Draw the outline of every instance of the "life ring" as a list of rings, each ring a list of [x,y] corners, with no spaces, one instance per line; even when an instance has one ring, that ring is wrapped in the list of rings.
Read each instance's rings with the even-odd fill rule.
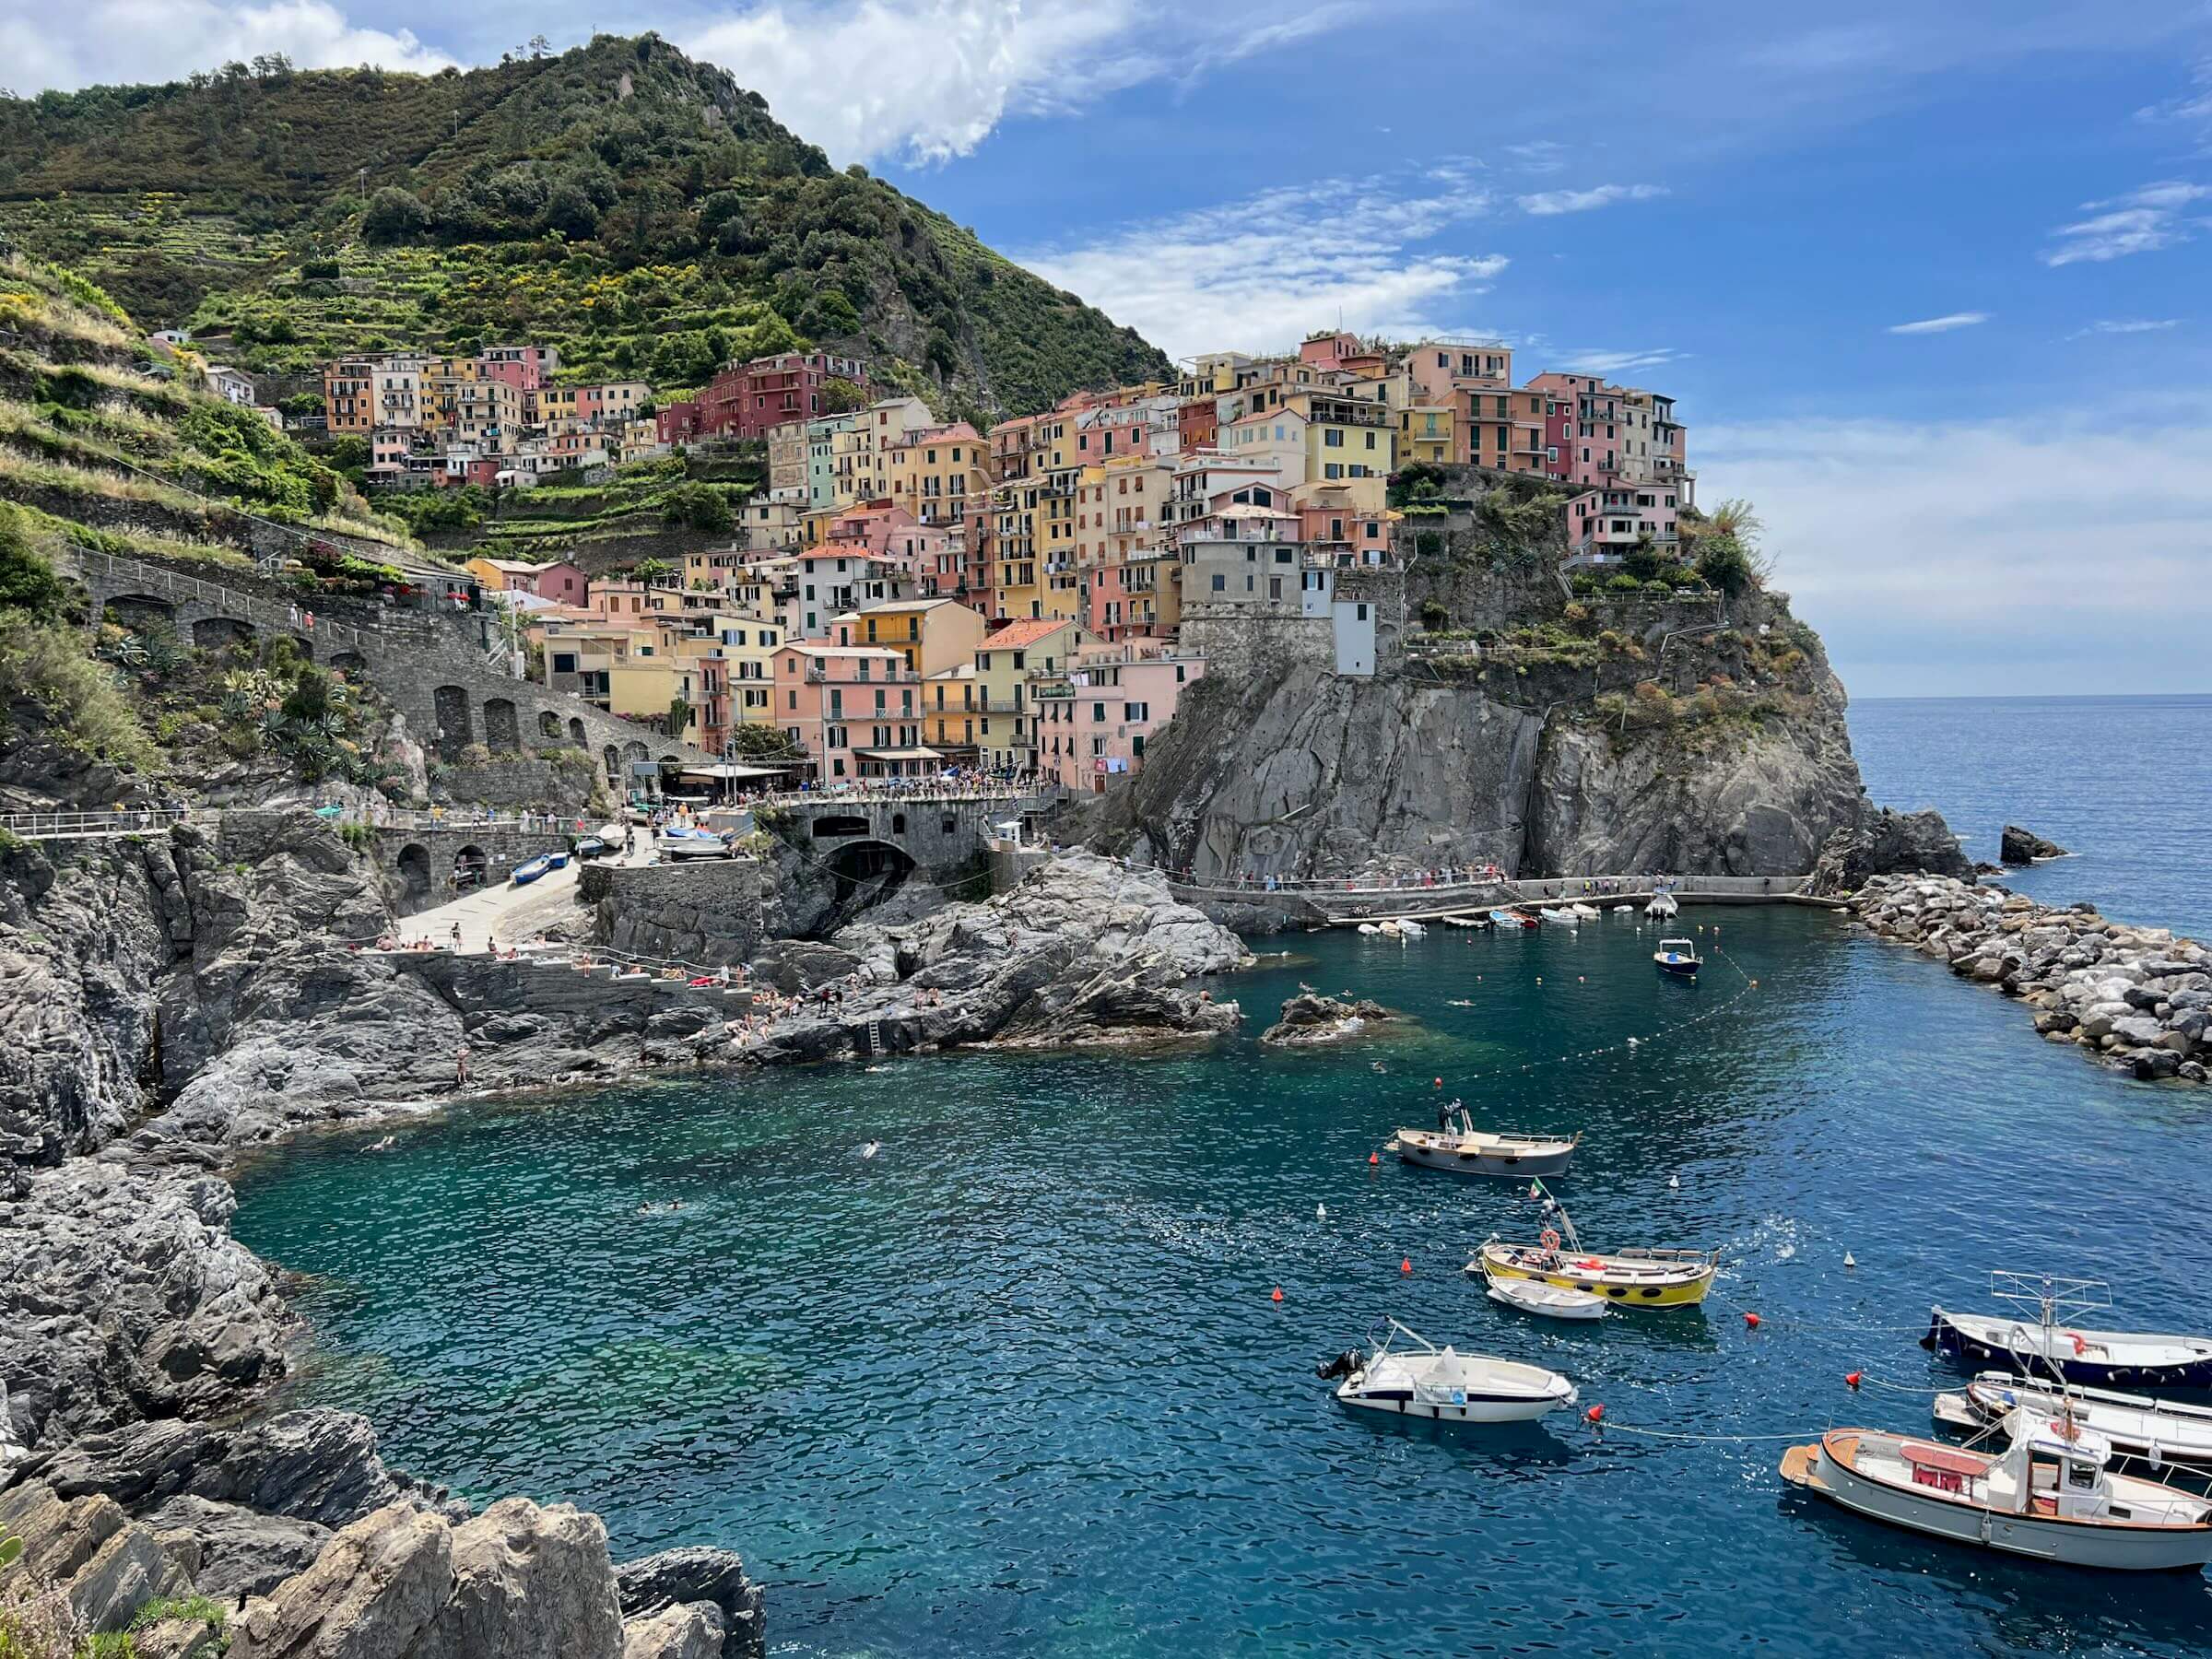
[[[1540,1241],[1546,1251],[1555,1252],[1559,1249],[1561,1242],[1560,1235],[1556,1230],[1547,1228],[1541,1232]]]

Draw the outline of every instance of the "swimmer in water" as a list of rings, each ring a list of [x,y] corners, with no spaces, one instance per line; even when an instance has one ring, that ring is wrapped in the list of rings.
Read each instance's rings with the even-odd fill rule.
[[[881,1143],[877,1140],[871,1140],[861,1148],[861,1156],[864,1159],[874,1159],[880,1150]]]

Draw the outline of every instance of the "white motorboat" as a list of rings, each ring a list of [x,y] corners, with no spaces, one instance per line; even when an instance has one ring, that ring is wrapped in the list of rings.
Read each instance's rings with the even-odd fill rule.
[[[1790,1447],[1780,1464],[1783,1478],[1858,1513],[1953,1542],[2077,1566],[2122,1571],[2198,1569],[2212,1561],[2212,1503],[2152,1481],[2107,1472],[2112,1449],[2106,1438],[2069,1417],[2050,1418],[2018,1407],[2003,1420],[2011,1443],[2002,1453],[1979,1453],[1868,1429],[1832,1429],[1817,1442]]]
[[[1369,922],[1360,922],[1357,927],[1357,932],[1361,935],[1371,935],[1381,933],[1382,929],[1375,924]]]
[[[1578,901],[1570,907],[1573,913],[1581,919],[1598,919],[1602,913],[1598,908],[1586,903]]]
[[[1487,1423],[1528,1421],[1577,1402],[1576,1389],[1564,1376],[1533,1365],[1438,1347],[1394,1319],[1387,1319],[1382,1339],[1371,1354],[1356,1347],[1318,1368],[1324,1379],[1341,1379],[1335,1396],[1344,1406],[1415,1418]]]
[[[1410,938],[1423,937],[1428,930],[1424,924],[1411,920],[1400,920],[1397,924],[1398,930],[1403,936]]]
[[[1662,887],[1656,889],[1644,907],[1644,915],[1662,920],[1671,919],[1678,912],[1679,905],[1671,889]]]
[[[1580,920],[1572,908],[1540,907],[1538,913],[1544,922],[1573,925]]]
[[[1523,1312],[1550,1318],[1571,1320],[1594,1320],[1606,1316],[1608,1305],[1605,1298],[1592,1293],[1560,1288],[1535,1280],[1492,1277],[1488,1277],[1488,1295],[1492,1300]]]
[[[1962,1392],[1936,1395],[1935,1410],[1937,1419],[1955,1427],[1982,1430],[2000,1422],[2016,1408],[2044,1416],[2063,1416],[2070,1407],[2074,1419],[2104,1437],[2119,1455],[2157,1465],[2177,1463],[2212,1469],[2212,1406],[2182,1404],[2143,1395],[2081,1387],[2065,1389],[2003,1372],[1983,1372],[1972,1379]]]
[[[1464,1173],[1524,1178],[1563,1174],[1579,1142],[1579,1132],[1571,1136],[1515,1135],[1476,1130],[1469,1111],[1455,1100],[1441,1118],[1438,1131],[1401,1127],[1386,1146],[1406,1163]]]
[[[2159,1334],[2118,1332],[2066,1326],[2056,1323],[2031,1324],[2013,1317],[1951,1312],[1938,1306],[1932,1310],[1930,1328],[1920,1343],[1931,1350],[1981,1364],[2010,1363],[2028,1376],[2041,1375],[2073,1383],[2212,1388],[2212,1339]]]
[[[1618,916],[1625,916],[1634,914],[1636,907],[1631,903],[1621,903],[1612,907],[1612,913]]]

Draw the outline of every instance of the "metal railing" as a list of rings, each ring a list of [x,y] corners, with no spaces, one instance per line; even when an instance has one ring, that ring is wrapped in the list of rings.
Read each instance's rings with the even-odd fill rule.
[[[191,818],[190,809],[162,807],[88,812],[36,812],[0,814],[0,830],[22,841],[38,841],[114,838],[126,835],[160,833]]]

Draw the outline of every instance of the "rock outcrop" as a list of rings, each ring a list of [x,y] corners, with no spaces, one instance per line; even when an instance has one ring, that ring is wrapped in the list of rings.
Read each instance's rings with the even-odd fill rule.
[[[2003,827],[2000,839],[2000,860],[2003,865],[2012,866],[2029,865],[2044,860],[2066,855],[2067,850],[2019,826],[2008,824]]]
[[[1848,894],[1876,877],[1900,874],[1924,874],[1971,880],[1976,872],[1940,814],[1931,809],[1903,815],[1887,807],[1865,811],[1856,824],[1835,830],[1823,847],[1813,869],[1812,892],[1826,896]]]
[[[1248,957],[1237,936],[1174,898],[1162,876],[1089,854],[1069,854],[1039,865],[1014,888],[982,904],[952,903],[909,927],[846,929],[834,942],[855,965],[830,994],[803,997],[798,1009],[739,1041],[747,1057],[769,1063],[811,1060],[865,1050],[871,1039],[885,1051],[982,1044],[1005,1047],[1119,1046],[1214,1035],[1235,1028],[1241,1010],[1188,982],[1239,967]]]
[[[1873,932],[1947,962],[1955,973],[2023,999],[2034,1009],[2035,1029],[2050,1040],[2076,1042],[2108,1064],[2124,1066],[2139,1077],[2212,1081],[2212,949],[2162,929],[2137,928],[2108,920],[2086,903],[2058,910],[1997,888],[1956,880],[1896,877],[1869,881],[1851,900],[1851,911]]]
[[[617,1566],[617,1592],[628,1630],[673,1610],[707,1606],[717,1614],[724,1653],[730,1659],[759,1659],[765,1651],[763,1592],[746,1573],[741,1559],[730,1550],[697,1546],[670,1549]],[[625,1659],[637,1659],[626,1650]]]
[[[1272,1046],[1308,1046],[1330,1043],[1363,1032],[1375,1023],[1397,1019],[1397,1016],[1379,1004],[1364,999],[1347,1001],[1303,991],[1283,1002],[1280,1019],[1261,1034],[1260,1042]]]

